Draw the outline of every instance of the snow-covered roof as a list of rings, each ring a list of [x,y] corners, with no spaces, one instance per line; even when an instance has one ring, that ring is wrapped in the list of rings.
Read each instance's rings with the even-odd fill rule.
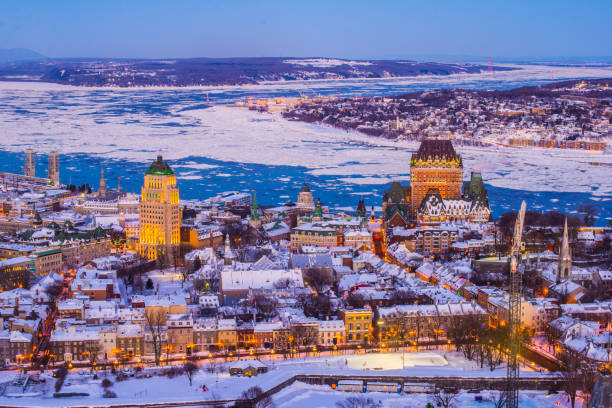
[[[292,282],[294,287],[304,287],[301,269],[286,269],[264,270],[249,270],[245,271],[239,270],[224,269],[221,273],[221,281],[222,291],[245,289],[273,289],[276,282],[287,279]]]

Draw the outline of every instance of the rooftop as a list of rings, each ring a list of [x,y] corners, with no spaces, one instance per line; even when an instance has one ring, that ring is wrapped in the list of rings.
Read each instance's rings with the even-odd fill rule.
[[[157,155],[157,160],[152,163],[149,168],[146,172],[146,174],[159,175],[174,175],[173,171],[167,163],[163,160],[161,155]]]

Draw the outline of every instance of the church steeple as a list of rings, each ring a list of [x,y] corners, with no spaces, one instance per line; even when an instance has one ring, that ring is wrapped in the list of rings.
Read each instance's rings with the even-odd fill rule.
[[[102,167],[101,170],[101,176],[100,180],[98,193],[98,197],[103,199],[106,198],[107,188],[104,176],[104,171]]]
[[[559,257],[557,273],[557,282],[558,282],[570,279],[572,270],[572,262],[571,253],[569,245],[568,231],[567,216],[565,220],[563,236],[562,242],[560,250]]]
[[[251,208],[251,215],[249,221],[249,225],[252,227],[257,229],[261,227],[261,222],[259,214],[256,192],[254,190],[253,196],[253,200]]]

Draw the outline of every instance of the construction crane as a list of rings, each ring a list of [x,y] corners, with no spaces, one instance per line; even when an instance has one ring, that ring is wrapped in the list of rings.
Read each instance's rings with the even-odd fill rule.
[[[522,277],[519,269],[523,247],[523,243],[522,236],[526,205],[525,201],[523,201],[515,222],[513,241],[511,252],[509,304],[509,326],[510,332],[507,371],[507,381],[506,385],[507,397],[506,408],[518,408],[519,387],[519,370],[518,357],[520,350],[521,297],[521,287]]]

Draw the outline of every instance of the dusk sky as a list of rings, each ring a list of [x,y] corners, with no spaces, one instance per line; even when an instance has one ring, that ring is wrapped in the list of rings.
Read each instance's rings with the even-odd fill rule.
[[[50,57],[151,57],[155,58],[261,56],[322,56],[352,58],[406,58],[439,55],[513,57],[612,56],[612,0],[580,1],[571,0],[511,1],[285,1],[110,1],[50,1],[4,0],[0,9],[0,48],[28,48]]]

